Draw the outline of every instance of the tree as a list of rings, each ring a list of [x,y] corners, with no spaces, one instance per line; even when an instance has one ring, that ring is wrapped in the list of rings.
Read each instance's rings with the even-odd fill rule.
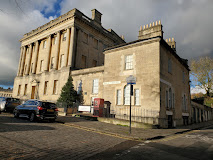
[[[201,57],[200,59],[196,60],[192,60],[191,63],[191,74],[196,82],[197,82],[197,85],[204,89],[205,89],[207,97],[208,96],[210,96],[213,88],[213,80],[212,82],[213,74],[213,59],[209,57]]]
[[[79,99],[79,96],[78,96],[76,91],[74,90],[73,81],[72,77],[70,76],[68,79],[67,83],[63,86],[60,97],[59,98],[57,101],[58,102],[64,102],[66,103],[68,107],[72,107],[73,106],[73,102],[77,102],[75,101]]]

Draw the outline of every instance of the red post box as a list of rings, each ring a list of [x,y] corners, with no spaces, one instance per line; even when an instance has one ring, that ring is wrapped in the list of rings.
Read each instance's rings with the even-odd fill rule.
[[[95,98],[94,101],[94,115],[99,117],[103,117],[104,102],[104,99],[100,98]]]

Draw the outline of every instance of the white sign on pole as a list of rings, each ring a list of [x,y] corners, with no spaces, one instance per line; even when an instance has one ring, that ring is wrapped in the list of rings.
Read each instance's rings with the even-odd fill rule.
[[[78,111],[86,112],[90,112],[91,108],[91,106],[79,106],[78,109]]]
[[[136,84],[136,77],[135,77],[132,75],[130,75],[130,76],[126,78],[127,85],[128,84]]]

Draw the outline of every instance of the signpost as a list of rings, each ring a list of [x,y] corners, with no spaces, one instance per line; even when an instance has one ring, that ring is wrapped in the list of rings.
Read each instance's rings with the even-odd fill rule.
[[[136,84],[136,77],[135,77],[132,75],[130,75],[130,76],[126,78],[127,85],[130,85],[130,116],[129,114],[130,118],[130,125],[129,132],[131,135],[131,97],[133,94],[133,84]]]

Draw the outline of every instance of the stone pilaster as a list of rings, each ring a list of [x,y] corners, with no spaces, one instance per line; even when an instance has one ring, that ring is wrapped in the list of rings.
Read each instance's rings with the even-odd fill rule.
[[[32,54],[33,49],[33,45],[32,42],[29,46],[29,56],[27,60],[27,70],[26,75],[29,75],[30,68],[31,64]]]
[[[68,55],[69,57],[69,50],[70,38],[70,34],[71,28],[67,28],[67,35],[66,46],[66,50],[65,55],[64,64],[61,65],[66,66],[67,66],[68,62],[68,57],[69,59]]]
[[[74,55],[75,57],[74,53],[75,49],[76,37],[76,29],[73,25],[71,28],[71,33],[70,46],[69,51],[68,66],[69,66],[73,68],[74,66],[74,62],[75,58]]]
[[[33,65],[32,74],[35,74],[36,73],[37,63],[39,48],[39,41],[36,41],[35,44],[35,53],[33,55],[35,56],[32,57],[32,61]]]
[[[23,53],[23,47],[21,47],[20,56],[19,60],[19,64],[17,74],[17,76],[20,76],[20,72],[22,59]]]
[[[47,57],[45,66],[44,71],[49,71],[50,55],[51,53],[52,40],[52,36],[50,35],[48,38],[48,44],[47,53]]]
[[[60,44],[61,32],[59,32],[61,31],[57,32],[57,43],[56,41],[57,46],[55,54],[55,60],[53,68],[54,70],[58,69],[58,64],[59,56],[60,48]]]
[[[25,63],[26,53],[26,46],[24,46],[23,54],[22,59],[21,65],[20,76],[23,76],[24,67]]]

